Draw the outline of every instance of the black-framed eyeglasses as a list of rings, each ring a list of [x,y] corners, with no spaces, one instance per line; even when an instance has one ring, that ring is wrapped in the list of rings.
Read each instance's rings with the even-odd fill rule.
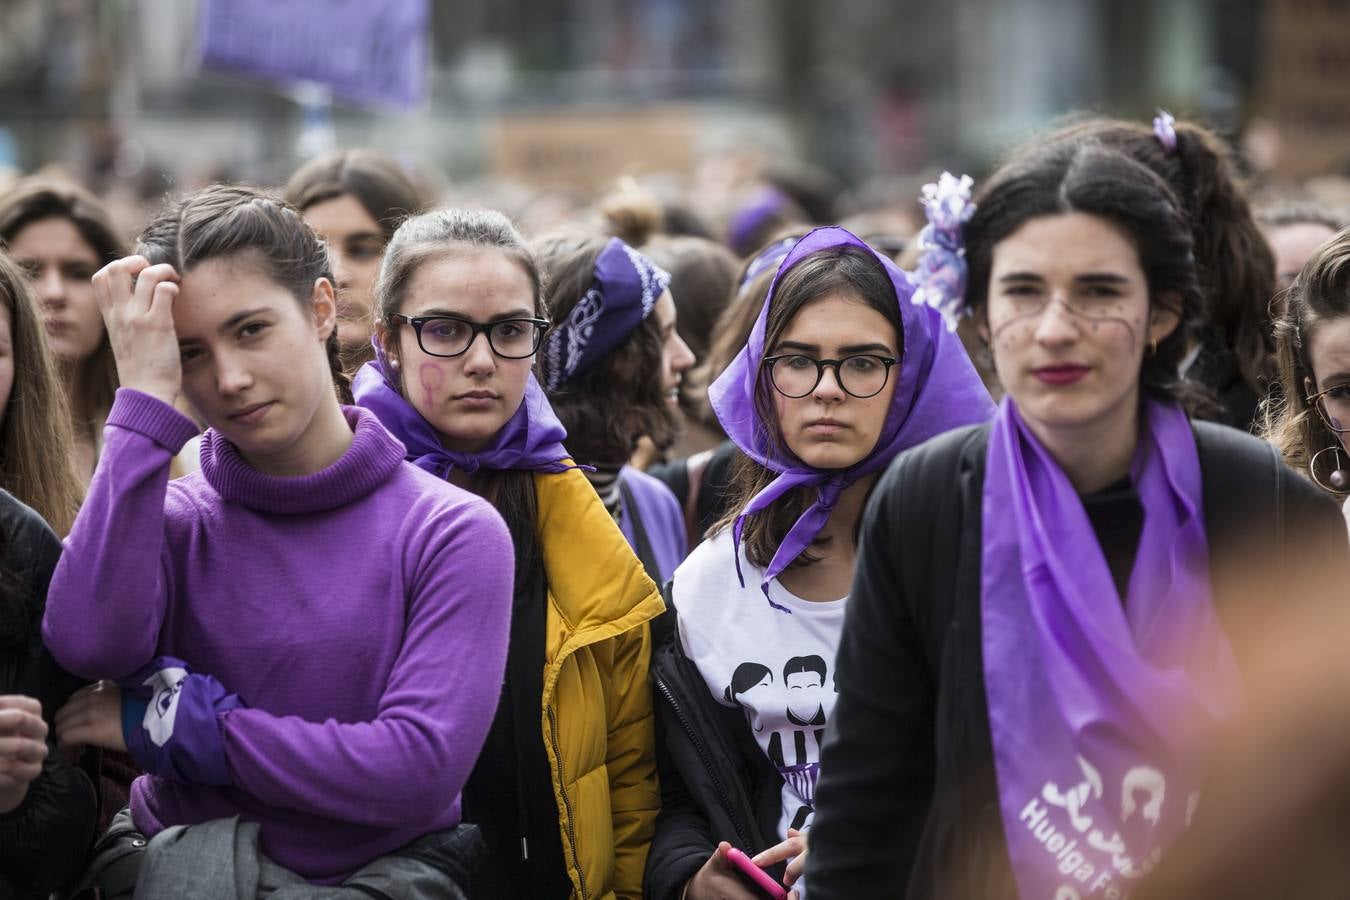
[[[790,398],[802,398],[813,392],[819,384],[827,368],[834,368],[836,380],[844,391],[855,398],[865,399],[880,393],[887,383],[890,368],[898,362],[897,358],[872,354],[857,354],[838,359],[820,359],[798,354],[787,354],[764,358],[763,365],[768,368],[771,382],[779,393]]]
[[[393,319],[411,324],[415,332],[419,346],[428,355],[445,358],[456,357],[466,352],[480,333],[485,333],[491,350],[499,357],[507,359],[522,359],[535,355],[550,324],[548,320],[526,317],[504,319],[486,323],[480,323],[456,316],[410,316],[398,314]]]
[[[1331,387],[1312,395],[1307,398],[1309,405],[1314,407],[1323,421],[1329,429],[1338,434],[1350,433],[1350,384],[1342,384]]]

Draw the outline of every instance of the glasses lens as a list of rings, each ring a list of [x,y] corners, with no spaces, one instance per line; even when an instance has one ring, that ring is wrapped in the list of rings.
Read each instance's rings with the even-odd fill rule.
[[[773,384],[778,391],[786,396],[795,398],[807,395],[814,389],[819,377],[819,370],[815,360],[805,356],[793,355],[778,358],[773,363],[770,371]]]
[[[490,329],[489,336],[493,349],[498,355],[509,358],[523,358],[532,355],[536,350],[543,330],[535,323],[523,320],[506,320],[495,324]]]
[[[1350,385],[1340,387],[1336,387],[1325,393],[1318,399],[1319,410],[1323,419],[1332,430],[1338,433],[1344,433],[1350,429]]]
[[[844,390],[855,397],[862,398],[870,397],[880,392],[885,385],[888,375],[888,367],[882,358],[868,355],[846,357],[839,366],[839,374]]]
[[[423,323],[419,336],[422,349],[429,354],[443,356],[452,356],[462,353],[467,348],[473,332],[467,322],[449,318],[430,318]]]

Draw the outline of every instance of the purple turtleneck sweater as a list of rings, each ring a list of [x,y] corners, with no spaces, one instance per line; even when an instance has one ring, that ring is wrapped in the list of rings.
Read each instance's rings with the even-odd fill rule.
[[[143,775],[132,788],[133,822],[149,836],[170,825],[198,823],[235,814],[260,823],[263,849],[271,859],[312,881],[331,883],[424,834],[453,826],[460,821],[460,793],[486,737],[502,685],[513,583],[513,548],[505,525],[490,504],[403,461],[404,449],[365,409],[344,408],[355,440],[336,463],[313,475],[285,479],[260,473],[213,430],[203,438],[201,472],[169,483],[169,462],[197,429],[171,406],[140,392],[120,389],[107,421],[106,443],[88,494],[51,583],[42,633],[55,658],[70,671],[91,678],[123,678],[159,655],[183,659],[194,671],[214,676],[249,706],[217,716],[232,787],[204,787]]]

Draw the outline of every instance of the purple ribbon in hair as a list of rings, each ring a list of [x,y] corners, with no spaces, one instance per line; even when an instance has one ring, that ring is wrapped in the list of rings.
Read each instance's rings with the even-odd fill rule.
[[[922,252],[915,274],[918,285],[913,302],[932,307],[941,313],[950,331],[955,331],[963,310],[967,271],[962,230],[977,209],[971,198],[972,179],[967,174],[957,178],[948,172],[942,172],[938,182],[923,186],[921,200],[929,222],[917,236]]]
[[[588,370],[620,344],[647,316],[661,295],[669,287],[671,275],[618,238],[612,238],[597,258],[592,286],[572,310],[567,320],[550,331],[545,340],[539,360],[539,368],[548,391],[555,391],[573,377]]]
[[[1175,126],[1175,118],[1167,111],[1159,108],[1152,124],[1154,134],[1166,153],[1170,154],[1176,151],[1178,142]]]
[[[914,289],[909,277],[888,258],[845,229],[831,226],[816,229],[798,241],[781,263],[746,345],[709,389],[709,400],[728,437],[750,458],[779,476],[747,504],[733,526],[733,538],[738,548],[745,519],[762,511],[795,488],[813,488],[817,499],[790,528],[765,571],[761,584],[767,598],[767,585],[808,548],[824,526],[842,491],[865,475],[881,470],[901,451],[950,429],[989,420],[995,407],[959,340],[949,332],[937,310],[911,302]],[[756,392],[773,390],[762,373],[767,319],[780,281],[789,270],[813,253],[847,247],[859,248],[875,257],[889,276],[896,293],[902,326],[900,364],[893,369],[891,377],[897,379],[893,398],[876,445],[864,459],[845,470],[813,469],[776,445],[776,423],[761,421],[755,407]],[[791,612],[770,599],[769,604],[785,612]],[[737,575],[744,584],[737,554]]]
[[[377,337],[372,339],[377,359],[362,366],[353,382],[353,393],[356,404],[373,412],[387,430],[404,444],[408,461],[444,480],[452,470],[474,472],[481,468],[493,470],[524,470],[558,472],[577,467],[569,462],[569,455],[561,442],[566,438],[566,432],[532,373],[528,377],[523,400],[513,415],[482,450],[472,453],[451,450],[442,445],[439,432],[402,396],[396,379],[388,377],[392,370]]]
[[[798,239],[794,237],[787,237],[765,247],[752,259],[747,267],[738,287],[738,293],[744,291],[750,283],[770,268],[776,268],[796,244]]]

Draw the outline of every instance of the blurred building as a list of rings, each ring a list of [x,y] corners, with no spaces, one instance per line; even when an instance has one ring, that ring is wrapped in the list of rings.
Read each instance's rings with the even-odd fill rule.
[[[6,0],[0,4],[0,163],[26,171],[51,162],[67,166],[98,186],[132,179],[146,195],[213,177],[279,180],[305,156],[330,146],[365,145],[430,163],[458,182],[490,177],[531,185],[574,183],[585,190],[624,171],[684,171],[711,155],[747,147],[767,157],[808,161],[850,183],[947,167],[976,171],[1029,132],[1074,108],[1145,118],[1158,106],[1203,118],[1232,135],[1260,112],[1278,118],[1279,84],[1295,84],[1305,113],[1346,117],[1345,77],[1319,112],[1315,79],[1276,79],[1282,57],[1271,36],[1308,12],[1318,34],[1350,49],[1350,7],[1338,0],[955,0],[943,4],[904,0],[545,0],[431,0],[426,102],[409,110],[353,105],[315,85],[280,84],[201,68],[196,21],[202,0]]]

